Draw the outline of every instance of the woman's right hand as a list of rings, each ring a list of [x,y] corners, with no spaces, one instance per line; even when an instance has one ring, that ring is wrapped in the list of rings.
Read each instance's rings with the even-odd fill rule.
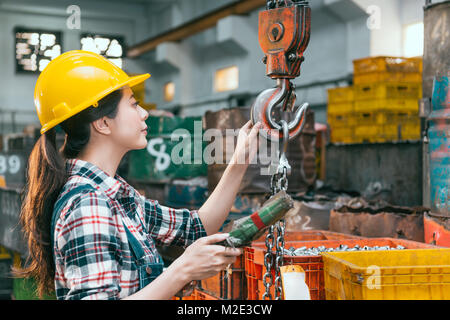
[[[174,263],[179,264],[180,270],[185,273],[187,281],[206,279],[215,275],[219,272],[223,270],[229,265],[235,262],[237,256],[242,255],[242,249],[226,247],[215,244],[228,238],[229,234],[224,233],[222,234],[215,234],[201,238],[192,243],[178,259]]]

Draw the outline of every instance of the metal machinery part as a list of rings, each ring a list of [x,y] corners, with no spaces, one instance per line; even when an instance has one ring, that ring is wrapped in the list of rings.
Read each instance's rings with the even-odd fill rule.
[[[277,141],[281,139],[278,163],[276,171],[271,180],[271,195],[281,190],[287,190],[288,182],[287,178],[291,169],[285,154],[288,142],[302,131],[305,123],[305,117],[309,104],[305,103],[294,112],[294,107],[296,99],[295,87],[290,80],[299,76],[301,64],[304,60],[303,53],[306,49],[310,40],[311,10],[307,1],[299,0],[267,0],[266,10],[261,11],[259,15],[259,43],[265,55],[262,62],[266,65],[266,75],[277,81],[276,87],[261,92],[256,99],[251,110],[251,117],[253,124],[260,122],[262,126],[260,133],[265,138],[272,141]],[[275,299],[280,300],[282,296],[282,289],[280,271],[283,261],[285,223],[283,218],[274,226],[270,227],[266,239],[267,252],[265,256],[265,264],[266,272],[263,277],[265,289],[263,299],[272,299],[270,288],[273,281],[275,286]],[[281,119],[288,111],[296,115],[289,123],[283,119],[275,120],[276,108],[280,109]],[[273,261],[273,250],[275,246],[275,261]],[[275,272],[275,279],[273,279],[272,268]]]

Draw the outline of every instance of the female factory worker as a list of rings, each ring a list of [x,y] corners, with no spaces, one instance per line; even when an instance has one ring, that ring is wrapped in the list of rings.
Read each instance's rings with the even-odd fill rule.
[[[42,127],[40,137],[29,158],[27,192],[23,205],[21,218],[30,253],[30,260],[22,275],[35,277],[40,294],[54,290],[58,299],[169,299],[191,281],[211,277],[234,261],[241,251],[214,244],[225,239],[227,234],[215,234],[223,223],[231,207],[249,161],[256,154],[251,149],[256,140],[259,124],[252,127],[248,122],[241,131],[234,154],[217,187],[199,211],[169,208],[142,196],[116,173],[122,158],[128,151],[145,148],[147,144],[147,112],[139,106],[130,88],[148,78],[149,74],[130,77],[112,63],[97,54],[83,51],[70,51],[54,59],[39,76],[35,89],[35,104]],[[184,253],[163,271],[163,261],[155,248],[155,244],[166,245],[170,244],[188,246]],[[66,133],[63,147],[57,152],[55,140],[55,128],[58,124]],[[246,159],[242,166],[237,159]]]

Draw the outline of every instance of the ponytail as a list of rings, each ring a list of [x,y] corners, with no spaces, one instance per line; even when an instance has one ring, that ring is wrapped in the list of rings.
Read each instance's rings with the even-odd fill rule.
[[[59,124],[66,134],[65,142],[60,152],[57,148],[56,141],[56,132],[54,128],[44,133],[37,141],[29,157],[27,172],[27,184],[21,210],[20,220],[28,247],[29,255],[24,267],[12,269],[16,277],[33,277],[37,285],[37,294],[41,297],[45,294],[54,293],[54,284],[55,268],[53,258],[53,239],[50,239],[51,231],[51,223],[54,205],[68,178],[65,166],[65,159],[76,158],[89,142],[90,134],[90,123],[104,116],[111,118],[116,116],[119,103],[122,95],[119,89],[100,100],[98,108],[90,107]]]
[[[38,285],[38,295],[41,296],[45,293],[51,293],[54,289],[54,276],[55,272],[52,261],[53,242],[50,238],[50,230],[53,206],[62,188],[67,180],[67,176],[63,160],[58,151],[56,145],[56,134],[55,129],[50,129],[38,139],[30,155],[28,162],[26,194],[22,204],[22,212],[20,218],[20,222],[23,227],[23,231],[26,237],[29,255],[26,264],[27,266],[20,270],[16,269],[14,273],[18,276],[27,277],[33,277]]]

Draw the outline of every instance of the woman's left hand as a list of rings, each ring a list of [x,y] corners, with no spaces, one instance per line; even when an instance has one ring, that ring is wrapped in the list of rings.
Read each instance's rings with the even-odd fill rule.
[[[255,156],[257,152],[258,148],[258,135],[261,125],[259,122],[252,126],[252,123],[250,119],[239,131],[236,147],[234,153],[230,162],[232,164],[247,165],[251,163]]]
[[[260,124],[253,125],[249,120],[238,132],[236,147],[230,160],[226,159],[228,164],[219,181],[205,203],[201,207],[198,211],[201,220],[208,234],[213,234],[217,232],[223,224],[231,209],[235,201],[243,178],[249,165],[256,155],[258,148],[258,136]]]

